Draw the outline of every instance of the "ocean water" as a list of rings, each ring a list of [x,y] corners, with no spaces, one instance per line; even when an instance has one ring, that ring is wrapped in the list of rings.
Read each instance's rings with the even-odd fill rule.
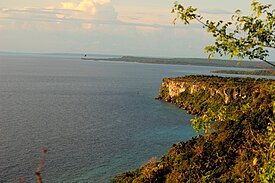
[[[108,181],[120,173],[138,168],[152,157],[160,157],[166,153],[173,143],[187,140],[196,135],[190,124],[191,115],[174,105],[153,99],[157,96],[162,77],[170,77],[194,74],[208,74],[214,68],[206,67],[144,64],[115,62],[83,61],[77,57],[61,55],[57,56],[43,55],[25,55],[1,54],[0,59],[0,183],[15,183],[22,177],[27,182],[36,182],[35,172],[40,163],[42,148],[48,148],[42,173],[44,182],[55,183],[67,183],[80,182],[103,183]]]

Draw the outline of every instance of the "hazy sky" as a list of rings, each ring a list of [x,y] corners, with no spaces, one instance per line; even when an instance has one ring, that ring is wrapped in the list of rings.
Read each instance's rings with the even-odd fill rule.
[[[29,52],[47,52],[92,53],[147,56],[176,57],[206,57],[203,51],[204,46],[211,43],[211,36],[197,24],[185,26],[179,22],[175,25],[172,24],[174,15],[170,13],[174,2],[173,0],[140,0],[136,1],[126,0],[22,0],[0,1],[0,51]],[[215,19],[229,19],[232,13],[237,9],[242,9],[244,13],[249,13],[251,0],[179,0],[181,3],[199,8],[201,14],[208,18]],[[259,0],[263,3],[275,4],[275,0]],[[275,59],[274,51],[269,59]]]

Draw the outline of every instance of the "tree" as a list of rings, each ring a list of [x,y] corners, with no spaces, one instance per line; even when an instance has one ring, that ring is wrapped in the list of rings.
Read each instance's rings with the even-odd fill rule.
[[[203,25],[203,28],[206,28],[208,32],[210,32],[215,39],[215,43],[211,45],[205,47],[205,52],[209,53],[208,59],[210,59],[216,54],[221,55],[219,56],[229,55],[229,59],[236,57],[240,59],[243,59],[247,57],[251,60],[258,59],[274,67],[275,67],[275,64],[268,61],[267,58],[269,55],[269,49],[275,49],[275,10],[270,8],[273,6],[271,4],[263,5],[258,2],[253,0],[251,6],[253,11],[251,15],[242,15],[240,10],[236,10],[234,15],[232,15],[231,21],[226,22],[222,20],[216,21],[206,20],[200,15],[196,13],[197,9],[191,6],[185,7],[177,2],[175,2],[172,12],[176,14],[176,18],[174,19],[174,23],[179,19],[185,24],[190,24],[191,21],[196,21]]]
[[[176,13],[176,17],[174,20],[174,24],[179,18],[184,24],[188,24],[192,21],[196,21],[203,25],[203,28],[206,28],[208,32],[210,32],[215,39],[215,43],[205,47],[205,52],[209,53],[209,60],[216,54],[219,54],[220,56],[229,55],[229,59],[236,57],[240,59],[243,59],[247,57],[251,60],[258,59],[266,63],[275,68],[275,64],[268,61],[267,58],[269,55],[269,49],[275,49],[275,10],[270,8],[273,6],[271,4],[265,5],[253,0],[251,4],[252,12],[250,15],[242,15],[240,10],[236,10],[234,15],[232,15],[231,21],[225,22],[223,20],[215,21],[208,20],[204,21],[203,17],[196,13],[197,9],[190,6],[187,8],[176,2],[175,3],[171,13]],[[260,178],[262,182],[270,182],[274,181],[275,175],[275,123],[274,119],[275,113],[275,101],[272,101],[273,105],[273,118],[270,118],[269,124],[267,128],[268,133],[266,135],[261,141],[268,149],[263,148],[259,150],[260,156],[264,158],[259,174]],[[205,115],[193,120],[193,124],[199,128],[196,130],[205,130],[205,128],[209,128],[209,119],[213,119],[211,115],[218,116],[218,113],[210,114],[206,113]],[[257,164],[257,157],[255,157],[253,161],[253,165]],[[270,86],[274,91],[275,86]],[[226,115],[221,116],[225,117]]]

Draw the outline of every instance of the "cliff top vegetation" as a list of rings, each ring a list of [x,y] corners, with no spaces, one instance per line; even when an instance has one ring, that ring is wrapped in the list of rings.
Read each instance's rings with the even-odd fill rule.
[[[160,91],[160,98],[167,101],[174,103],[187,110],[192,112],[198,115],[192,121],[195,130],[200,131],[204,131],[204,135],[199,135],[186,142],[180,142],[172,146],[167,155],[163,156],[160,160],[152,159],[140,168],[134,171],[124,173],[113,180],[113,182],[271,182],[275,177],[275,94],[275,80],[244,78],[228,78],[208,76],[185,76],[187,77],[169,78],[164,79]],[[177,95],[171,95],[171,91],[184,90]],[[212,88],[213,83],[218,83],[218,87]],[[228,96],[230,100],[226,102]]]

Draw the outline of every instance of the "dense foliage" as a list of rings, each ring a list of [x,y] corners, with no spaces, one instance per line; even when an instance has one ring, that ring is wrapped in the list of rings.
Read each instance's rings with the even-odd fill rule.
[[[158,98],[174,103],[198,116],[191,121],[196,131],[204,131],[204,135],[200,135],[186,142],[181,142],[173,145],[169,152],[158,161],[154,158],[137,170],[117,176],[112,182],[209,182],[274,182],[275,178],[275,82],[263,79],[239,78],[227,78],[200,76],[190,76],[171,79],[165,79]],[[215,43],[206,47],[205,50],[211,59],[216,54],[221,56],[228,55],[230,59],[234,57],[241,58],[258,59],[275,68],[275,63],[267,61],[269,49],[275,49],[275,12],[271,5],[264,5],[252,0],[251,6],[253,11],[251,15],[242,15],[240,10],[236,11],[230,22],[205,20],[202,16],[196,13],[196,8],[184,6],[176,2],[172,11],[178,16],[174,20],[181,19],[186,25],[195,20],[202,24],[215,39]],[[171,86],[175,87],[178,83],[182,92],[177,95],[171,95]]]
[[[226,22],[222,20],[217,21],[205,20],[204,21],[203,17],[196,12],[197,9],[192,7],[186,7],[176,2],[172,10],[177,16],[174,20],[180,19],[184,24],[188,24],[192,21],[195,20],[202,24],[204,28],[206,28],[208,32],[210,32],[215,39],[215,43],[206,47],[205,50],[209,54],[209,58],[211,58],[216,54],[221,56],[225,55],[229,55],[230,58],[235,57],[242,59],[248,57],[250,60],[257,59],[261,60],[274,67],[275,67],[275,64],[270,62],[265,59],[269,56],[269,49],[275,49],[275,10],[273,9],[271,4],[263,5],[258,2],[253,0],[251,4],[251,7],[253,11],[250,15],[242,15],[241,10],[236,10],[235,15],[232,16],[232,21]]]
[[[205,135],[200,135],[186,142],[181,142],[173,145],[169,152],[158,161],[154,159],[151,160],[139,169],[131,172],[127,172],[115,178],[112,182],[221,182],[271,182],[275,180],[275,81],[263,79],[239,78],[228,78],[205,76],[190,76],[171,79],[164,82],[186,82],[186,90],[179,95],[173,97],[169,96],[169,88],[163,86],[160,90],[160,98],[167,100],[176,104],[199,115],[192,123],[197,131],[201,130],[205,131]],[[196,91],[190,92],[195,85],[199,86]]]

